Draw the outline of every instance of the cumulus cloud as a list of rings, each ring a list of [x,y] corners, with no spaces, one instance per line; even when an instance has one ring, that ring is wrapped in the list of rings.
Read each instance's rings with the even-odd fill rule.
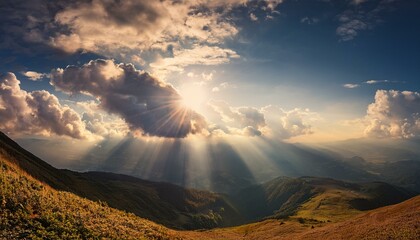
[[[46,91],[37,91],[27,92],[20,88],[20,82],[13,73],[9,73],[0,75],[0,128],[4,131],[10,131],[16,133],[38,134],[49,135],[63,135],[81,139],[91,136],[90,132],[85,129],[85,125],[78,114],[73,110],[67,106],[61,105],[57,97]]]
[[[48,74],[35,72],[36,71],[25,71],[27,72],[22,72],[22,75],[26,76],[29,79],[33,81],[37,81],[43,78],[48,77]]]
[[[309,123],[314,121],[318,118],[316,114],[306,109],[295,109],[287,111],[279,107],[270,105],[262,108],[244,107],[238,107],[236,108],[229,106],[226,102],[213,100],[209,102],[209,106],[216,112],[221,119],[222,123],[215,126],[209,131],[213,134],[214,133],[220,134],[220,130],[226,134],[232,134],[248,136],[258,136],[265,135],[280,139],[288,139],[296,136],[312,134],[312,129]]]
[[[230,107],[227,102],[221,101],[211,100],[208,104],[211,110],[215,112],[217,116],[223,123],[217,126],[216,129],[222,130],[227,134],[232,134],[252,136],[258,136],[262,134],[261,132],[262,128],[266,126],[264,115],[260,110],[255,108],[249,107],[242,107],[236,108]]]
[[[312,112],[308,109],[303,109],[297,108],[290,110],[285,110],[277,106],[270,105],[263,108],[262,111],[265,115],[267,120],[267,123],[273,135],[281,139],[288,139],[297,136],[304,135],[308,135],[313,133],[310,123],[315,121],[319,118],[316,113]]]
[[[160,81],[143,71],[136,70],[132,64],[117,64],[110,60],[102,60],[98,59],[89,62],[80,67],[74,66],[69,66],[64,69],[56,69],[51,72],[51,84],[58,89],[68,93],[74,94],[81,93],[95,97],[99,102],[99,106],[108,113],[115,114],[121,117],[129,126],[131,130],[138,130],[147,135],[165,137],[184,137],[191,133],[196,133],[201,131],[205,127],[206,123],[203,117],[195,112],[182,106],[181,101],[181,97],[178,93],[172,86]]]
[[[365,130],[365,135],[373,137],[384,137],[407,138],[411,138],[420,136],[420,93],[408,91],[382,90],[378,90],[375,95],[375,102],[369,105],[366,116],[367,126]]]
[[[84,121],[87,130],[99,136],[106,137],[121,137],[126,136],[129,132],[129,128],[125,121],[121,118],[117,116],[108,114],[102,109],[96,101],[83,101],[81,102],[76,102],[75,105],[81,108],[83,112],[82,117],[82,121]]]

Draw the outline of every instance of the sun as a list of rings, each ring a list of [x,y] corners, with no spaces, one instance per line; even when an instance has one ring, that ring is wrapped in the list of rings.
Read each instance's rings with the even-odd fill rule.
[[[182,98],[181,103],[184,106],[198,112],[202,112],[204,106],[207,99],[207,93],[202,85],[194,84],[186,84],[181,86],[179,90]]]

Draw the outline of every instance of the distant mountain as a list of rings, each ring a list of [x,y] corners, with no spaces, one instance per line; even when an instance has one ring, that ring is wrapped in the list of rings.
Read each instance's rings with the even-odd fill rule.
[[[132,137],[128,137],[121,139],[106,139],[92,146],[79,149],[69,141],[36,137],[38,138],[17,138],[16,141],[22,146],[49,163],[62,168],[75,170],[79,172],[90,171],[101,171],[118,173],[132,176],[156,182],[167,182],[188,188],[207,190],[215,192],[230,194],[235,192],[242,188],[268,181],[279,176],[297,177],[304,176],[312,176],[332,178],[347,181],[374,181],[381,180],[375,175],[341,160],[340,152],[332,151],[317,147],[300,144],[292,144],[279,141],[273,142],[263,137],[250,139],[245,143],[235,145],[224,140],[201,143],[200,150],[194,148],[194,142],[177,139],[172,141],[164,140],[157,145]],[[157,148],[161,144],[166,147],[157,152]],[[49,151],[52,147],[56,151]]]
[[[361,157],[356,156],[349,158],[344,158],[343,161],[352,166],[356,168],[363,169],[368,172],[376,176],[377,179],[391,183],[409,189],[420,192],[420,160],[406,160],[376,163],[367,161]]]
[[[398,203],[415,196],[414,192],[382,182],[356,183],[351,183],[327,178],[309,177],[290,178],[284,177],[280,177],[260,185],[257,185],[243,189],[232,197],[238,208],[247,218],[250,221],[266,218],[285,218],[289,217],[300,218],[308,218],[323,221],[335,221],[344,219],[361,211],[368,210],[392,204]]]
[[[152,220],[170,227],[192,229],[232,225],[241,221],[239,215],[223,195],[200,190],[186,189],[172,184],[147,181],[132,177],[110,173],[96,172],[79,173],[67,170],[59,170],[46,163],[21,147],[4,134],[0,132],[0,155],[4,156],[9,161],[17,165],[36,179],[58,190],[68,191],[85,198],[96,201],[100,200],[106,202],[112,207],[134,213],[138,216]]]

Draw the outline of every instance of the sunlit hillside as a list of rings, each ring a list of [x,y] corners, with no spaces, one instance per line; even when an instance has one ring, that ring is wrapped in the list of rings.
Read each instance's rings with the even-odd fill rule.
[[[133,214],[111,208],[104,202],[94,202],[67,192],[55,190],[45,184],[38,181],[2,157],[0,159],[0,209],[0,239],[172,239],[173,231],[147,220],[139,218]]]

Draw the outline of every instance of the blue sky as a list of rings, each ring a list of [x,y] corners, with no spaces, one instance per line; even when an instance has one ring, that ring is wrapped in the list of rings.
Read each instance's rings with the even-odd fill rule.
[[[265,136],[286,141],[327,141],[361,137],[402,138],[418,137],[420,130],[419,104],[420,46],[420,21],[417,16],[420,6],[418,1],[379,0],[307,1],[294,0],[274,1],[190,1],[175,3],[171,1],[156,3],[145,1],[129,1],[125,3],[96,1],[50,2],[38,0],[27,3],[23,1],[2,2],[1,26],[0,73],[12,72],[20,82],[18,92],[26,96],[34,91],[45,90],[58,98],[57,109],[60,117],[42,116],[41,107],[46,102],[38,102],[38,108],[33,107],[28,100],[22,100],[31,114],[38,116],[33,123],[19,122],[24,116],[12,113],[13,101],[3,91],[3,105],[11,111],[3,111],[2,130],[13,134],[33,136],[43,135],[76,138],[110,138],[110,123],[120,123],[117,133],[122,136],[133,133],[140,138],[186,136],[201,134],[205,137],[239,135],[249,137]],[[151,93],[138,88],[139,94],[129,87],[136,80],[126,77],[133,70],[128,70],[129,63],[153,76],[157,82],[172,85],[171,89],[152,88]],[[159,122],[169,117],[162,113],[155,115],[143,109],[142,104],[146,106],[156,105],[175,116],[172,122],[159,127],[149,127],[151,120]],[[179,109],[170,107],[155,99],[167,98],[168,94],[187,107],[188,119],[178,116]],[[85,85],[87,81],[100,85],[113,77],[128,86],[100,88]],[[134,102],[118,102],[109,95],[116,93],[123,97],[117,101],[134,99],[135,104],[129,109],[123,109]],[[64,119],[67,107],[74,112],[74,120]],[[184,125],[186,132],[160,129]],[[31,80],[29,70],[43,75],[35,81]],[[82,75],[87,71],[97,71],[100,77]],[[108,77],[102,72],[105,68],[114,72]],[[136,77],[141,81],[148,78],[140,72]],[[133,111],[148,118],[134,118]],[[102,62],[96,59],[113,59],[109,62]],[[76,69],[65,69],[69,65],[76,65]],[[2,75],[3,81],[14,77]],[[70,75],[70,71],[76,71],[77,75]],[[124,77],[114,71],[123,72]]]

